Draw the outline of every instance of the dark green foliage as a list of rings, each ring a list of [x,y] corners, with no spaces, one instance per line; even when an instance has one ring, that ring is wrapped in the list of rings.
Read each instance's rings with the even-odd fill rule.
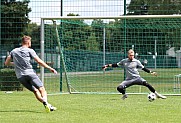
[[[31,10],[28,6],[29,1],[25,0],[22,2],[2,2],[1,5],[1,40],[2,44],[18,44],[18,42],[20,38],[24,34],[25,34],[27,26],[30,21],[28,18],[28,13],[32,11]]]
[[[13,91],[17,90],[18,91],[22,91],[23,89],[22,85],[20,83],[16,77],[15,72],[15,70],[13,69],[7,68],[3,68],[5,69],[0,69],[0,77],[1,75],[0,80],[0,90],[3,91]]]
[[[41,29],[40,25],[37,25],[37,23],[31,23],[29,24],[28,25],[28,26],[26,30],[26,35],[28,35],[32,37],[32,41],[31,39],[32,43],[32,47],[35,49],[36,48],[40,48],[40,27]]]
[[[128,14],[129,15],[165,15],[180,14],[180,1],[178,0],[156,0],[158,1],[154,0],[132,0],[128,6],[127,8]]]
[[[85,50],[87,47],[89,50],[88,44],[87,46],[86,42],[88,39],[89,37],[89,41],[91,40],[95,41],[94,38],[94,34],[91,34],[91,29],[87,23],[85,23],[83,19],[72,20],[66,19],[68,20],[64,20],[64,22],[60,25],[60,29],[59,31],[61,39],[60,39],[62,44],[65,49],[73,50],[78,49]],[[75,15],[70,13],[70,14],[66,15],[69,16],[78,16],[80,15]]]

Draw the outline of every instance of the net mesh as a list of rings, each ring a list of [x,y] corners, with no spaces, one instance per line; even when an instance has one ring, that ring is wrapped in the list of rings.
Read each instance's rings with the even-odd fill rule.
[[[181,36],[181,18],[133,18],[125,19],[127,18],[105,19],[66,19],[56,20],[59,34],[62,52],[63,52],[67,75],[69,81],[71,92],[82,93],[117,93],[116,87],[125,79],[124,69],[120,68],[109,68],[104,71],[100,68],[105,64],[118,62],[122,59],[127,57],[127,51],[130,49],[134,49],[136,54],[136,58],[140,60],[147,68],[158,73],[157,78],[141,70],[139,71],[142,77],[147,80],[147,82],[154,86],[157,91],[168,94],[179,93],[180,88],[179,79],[175,79],[175,77],[179,78],[178,74],[181,66],[181,56],[180,52]],[[60,55],[57,49],[58,43],[57,45],[55,30],[52,23],[46,20],[45,23],[44,33],[45,39],[45,52],[46,60],[50,60],[54,67],[56,67],[60,74],[56,76],[56,87],[62,91],[67,91],[65,75],[62,66]],[[127,89],[127,93],[145,93],[149,91],[147,88],[140,86],[133,86]],[[49,83],[48,79],[45,83]]]

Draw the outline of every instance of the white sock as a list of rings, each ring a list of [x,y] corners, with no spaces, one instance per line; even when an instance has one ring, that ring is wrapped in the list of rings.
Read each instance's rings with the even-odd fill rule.
[[[156,90],[155,93],[157,96],[160,95]]]

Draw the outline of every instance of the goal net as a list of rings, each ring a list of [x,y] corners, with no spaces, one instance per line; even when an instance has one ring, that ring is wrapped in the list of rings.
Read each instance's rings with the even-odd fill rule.
[[[57,17],[45,17],[41,19],[41,58],[58,70],[59,74],[55,76],[49,74],[41,67],[41,78],[45,83],[47,89],[53,93],[57,92],[82,93],[118,93],[116,87],[125,79],[124,68],[109,68],[104,71],[101,69],[104,64],[115,63],[119,62],[122,59],[127,57],[127,52],[130,48],[135,50],[135,57],[141,61],[146,67],[158,73],[157,78],[141,70],[139,70],[141,76],[149,83],[155,87],[158,92],[166,94],[180,94],[180,85],[179,76],[181,65],[181,49],[180,51],[181,43],[181,16],[177,15],[141,15],[137,16],[129,16],[107,17],[83,17],[79,16]],[[132,86],[126,89],[128,93],[148,93],[149,91],[145,86]]]

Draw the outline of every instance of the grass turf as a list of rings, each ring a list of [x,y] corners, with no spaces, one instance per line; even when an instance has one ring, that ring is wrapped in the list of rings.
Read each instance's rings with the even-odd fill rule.
[[[26,91],[22,92],[15,92],[11,94],[7,94],[3,92],[0,92],[1,101],[0,102],[0,123],[31,123],[29,122],[37,123],[119,123],[174,123],[179,123],[181,120],[180,113],[181,115],[181,109],[180,105],[181,99],[179,96],[169,96],[166,100],[158,99],[153,102],[149,102],[147,99],[147,95],[131,95],[124,101],[120,99],[121,95],[112,95],[82,94],[66,94],[54,95],[48,96],[49,102],[56,106],[58,109],[56,112],[46,113],[42,104],[37,101],[32,93]]]
[[[124,80],[124,72],[123,70],[119,68],[115,68],[115,70],[106,71],[103,75],[103,71],[91,72],[85,72],[69,73],[68,75],[68,79],[71,86],[71,91],[74,92],[98,92],[113,93],[117,93],[116,87]],[[171,68],[165,69],[161,68],[159,69],[154,69],[151,71],[155,71],[159,74],[158,75],[157,77],[147,73],[141,70],[139,71],[141,76],[157,90],[158,92],[166,94],[180,94],[180,84],[174,80],[175,75],[178,75],[180,72],[180,68]],[[45,86],[48,92],[51,93],[55,93],[60,92],[60,76],[56,75],[57,76],[46,76],[45,79]],[[129,93],[147,93],[149,90],[147,88],[139,86],[131,86],[133,87],[127,89],[128,94]],[[67,87],[66,80],[64,74],[63,73],[62,87],[62,91],[65,92],[69,92],[67,91]],[[178,87],[174,87],[174,82],[177,86]]]

